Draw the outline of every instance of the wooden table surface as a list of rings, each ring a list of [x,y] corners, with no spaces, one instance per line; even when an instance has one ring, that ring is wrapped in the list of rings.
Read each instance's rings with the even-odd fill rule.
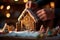
[[[2,36],[1,38],[0,36],[0,40],[60,40],[60,38],[50,38],[52,37],[48,38],[49,37],[45,38],[26,38],[14,37]]]

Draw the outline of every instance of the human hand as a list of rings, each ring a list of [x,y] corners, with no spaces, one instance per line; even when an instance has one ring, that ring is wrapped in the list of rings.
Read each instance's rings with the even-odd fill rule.
[[[25,6],[27,8],[31,8],[32,1],[28,1]]]
[[[51,20],[54,18],[54,13],[51,13],[51,10],[46,9],[48,10],[40,9],[42,10],[38,10],[37,13],[38,16],[42,21]]]
[[[42,10],[38,10],[37,13],[38,17],[43,21],[47,20],[47,15],[44,9],[40,9]]]
[[[37,8],[37,3],[30,1],[28,1],[25,6],[25,8],[33,8],[31,9]]]

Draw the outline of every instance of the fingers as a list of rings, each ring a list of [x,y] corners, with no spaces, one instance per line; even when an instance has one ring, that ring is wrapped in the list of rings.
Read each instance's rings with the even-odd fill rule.
[[[45,14],[45,11],[44,10],[40,10],[37,12],[38,16],[41,16]]]
[[[37,13],[39,13],[43,11],[45,9],[40,9],[42,10],[38,10]]]
[[[46,21],[47,19],[47,17],[43,17],[42,19],[41,17],[42,21]]]
[[[46,14],[42,14],[44,15],[40,16],[40,19],[46,18]]]
[[[44,9],[37,11],[37,14],[39,18],[43,21],[47,20],[47,15]]]
[[[47,18],[46,14],[43,14],[43,15],[39,17],[42,21],[48,20],[47,19]]]

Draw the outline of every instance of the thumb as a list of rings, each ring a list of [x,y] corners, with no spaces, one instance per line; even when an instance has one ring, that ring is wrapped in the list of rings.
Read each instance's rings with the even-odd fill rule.
[[[30,8],[31,8],[32,2],[33,1],[29,1],[29,5],[28,3],[29,7]]]
[[[31,8],[32,1],[28,1],[25,6],[27,7],[25,8]]]

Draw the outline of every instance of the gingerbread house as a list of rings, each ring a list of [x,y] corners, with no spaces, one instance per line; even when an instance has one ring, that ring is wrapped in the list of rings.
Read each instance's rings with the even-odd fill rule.
[[[21,14],[18,19],[18,22],[20,22],[20,26],[21,30],[28,30],[26,29],[31,30],[35,30],[36,26],[36,22],[37,23],[39,19],[37,15],[36,16],[36,12],[35,14],[31,9],[24,9],[24,10]]]

